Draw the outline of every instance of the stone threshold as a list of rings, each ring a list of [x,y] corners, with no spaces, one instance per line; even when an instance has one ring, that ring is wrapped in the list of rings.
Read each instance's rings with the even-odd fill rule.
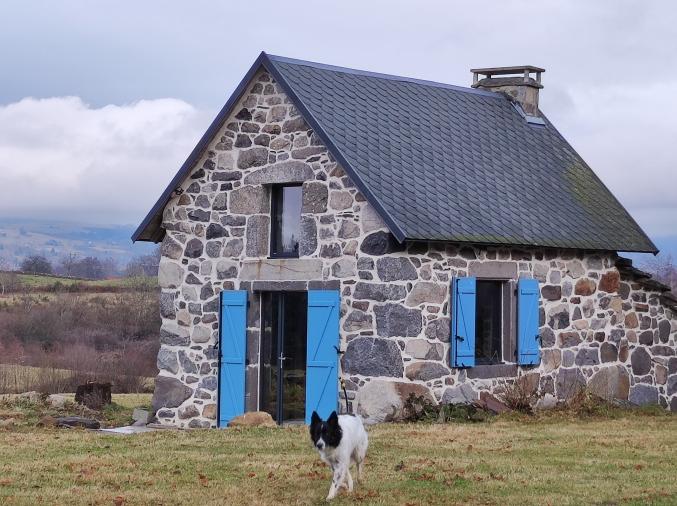
[[[518,372],[518,366],[515,364],[482,364],[484,365],[479,365],[466,369],[467,378],[472,379],[490,379],[497,378],[516,377]]]

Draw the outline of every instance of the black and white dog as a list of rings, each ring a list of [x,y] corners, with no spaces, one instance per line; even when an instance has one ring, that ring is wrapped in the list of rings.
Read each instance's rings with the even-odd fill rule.
[[[362,479],[363,465],[368,446],[368,438],[367,433],[360,418],[353,415],[344,415],[338,416],[334,410],[326,421],[322,420],[316,412],[312,413],[310,428],[310,433],[313,444],[318,451],[322,460],[331,467],[333,474],[332,482],[326,500],[328,501],[334,498],[341,486],[345,486],[350,493],[353,489],[353,480],[349,469],[352,462],[356,463],[357,473],[357,482]]]

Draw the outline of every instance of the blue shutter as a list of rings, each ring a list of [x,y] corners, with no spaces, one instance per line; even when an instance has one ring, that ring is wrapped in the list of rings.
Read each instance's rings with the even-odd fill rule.
[[[338,398],[338,356],[337,349],[339,345],[339,322],[340,300],[339,292],[334,290],[308,290],[307,342],[306,402],[306,423],[309,424],[312,412],[316,411],[325,420],[333,411],[337,410]]]
[[[221,292],[220,352],[219,408],[219,427],[225,427],[231,419],[244,413],[245,409],[245,368],[247,291],[241,290],[227,290]]]
[[[475,328],[476,306],[476,279],[472,276],[462,278],[454,278],[452,282],[452,318],[451,349],[452,355],[451,360],[453,367],[471,367],[475,365]]]
[[[518,282],[518,298],[517,302],[518,310],[518,320],[517,324],[518,336],[517,348],[518,354],[518,363],[522,365],[538,365],[540,361],[539,310],[539,285],[537,280],[533,279],[520,279]]]

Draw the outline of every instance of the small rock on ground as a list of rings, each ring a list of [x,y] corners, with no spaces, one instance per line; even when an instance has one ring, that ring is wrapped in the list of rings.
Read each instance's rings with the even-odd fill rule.
[[[56,418],[56,425],[59,427],[66,427],[70,428],[75,427],[81,427],[91,429],[100,429],[100,422],[96,420],[77,416],[71,416],[69,417],[62,417]]]
[[[52,394],[47,397],[47,403],[55,408],[60,408],[64,407],[67,402],[70,400],[65,396],[58,394]]]
[[[244,426],[253,427],[277,427],[277,425],[270,414],[266,412],[257,411],[255,412],[248,412],[232,419],[227,426],[232,427],[240,427]]]

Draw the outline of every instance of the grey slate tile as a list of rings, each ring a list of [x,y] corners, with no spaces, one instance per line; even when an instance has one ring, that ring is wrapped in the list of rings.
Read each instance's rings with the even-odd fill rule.
[[[271,56],[272,63],[303,104],[311,113],[365,184],[369,188],[409,239],[419,239],[497,243],[592,249],[653,251],[655,247],[627,212],[547,119],[544,127],[528,125],[505,96],[455,87],[379,77],[371,74]]]

